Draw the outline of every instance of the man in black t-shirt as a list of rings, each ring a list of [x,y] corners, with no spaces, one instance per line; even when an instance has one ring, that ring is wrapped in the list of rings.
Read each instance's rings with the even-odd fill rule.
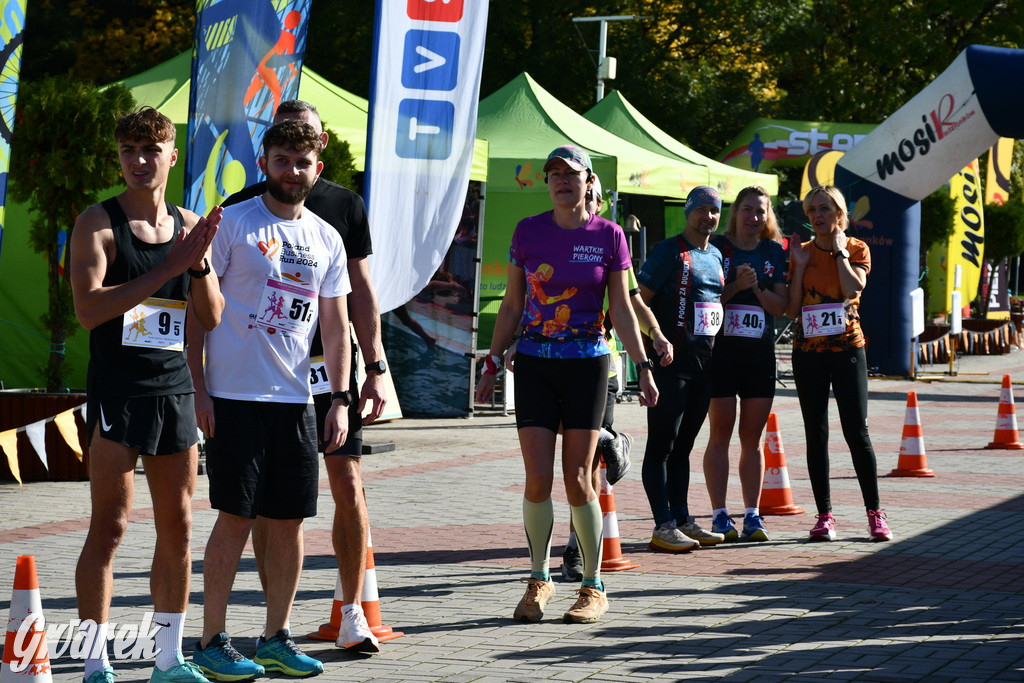
[[[337,646],[359,652],[379,652],[377,639],[368,628],[361,607],[369,533],[369,521],[361,480],[362,424],[369,424],[382,414],[386,400],[382,375],[386,372],[380,330],[380,317],[375,290],[370,279],[367,256],[373,252],[364,202],[359,195],[344,187],[320,178],[314,184],[305,201],[305,206],[338,230],[344,244],[352,290],[348,296],[349,316],[365,361],[366,378],[358,401],[353,401],[350,411],[348,439],[340,449],[324,454],[335,505],[332,542],[338,560],[345,605]],[[314,106],[298,99],[281,102],[275,115],[274,124],[290,118],[311,124],[319,132],[325,148],[329,140]],[[266,538],[258,519],[253,528],[253,542],[262,581],[264,577]],[[266,185],[265,180],[235,193],[223,203],[227,206],[263,194]],[[330,404],[330,394],[326,392],[314,395],[319,430]],[[317,328],[310,353],[314,357],[322,354],[321,334]],[[356,365],[353,359],[350,387],[353,396],[357,394]],[[368,401],[372,403],[372,410],[364,419],[360,414]],[[197,404],[197,411],[206,408]]]

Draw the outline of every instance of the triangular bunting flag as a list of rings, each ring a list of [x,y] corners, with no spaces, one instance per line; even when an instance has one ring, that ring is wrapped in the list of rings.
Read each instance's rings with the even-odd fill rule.
[[[45,427],[47,420],[42,420],[25,426],[25,432],[32,446],[36,452],[45,468],[48,470],[48,460],[45,445]]]
[[[0,432],[0,447],[5,452],[10,470],[17,481],[21,484],[20,469],[18,464],[17,449],[17,429],[11,429],[6,431]]]
[[[84,424],[88,427],[87,403],[83,403],[75,409],[81,411],[81,416]]]
[[[57,414],[53,419],[54,423],[69,446],[75,453],[80,463],[83,459],[83,453],[78,433],[78,427],[74,415],[75,409],[70,409]]]

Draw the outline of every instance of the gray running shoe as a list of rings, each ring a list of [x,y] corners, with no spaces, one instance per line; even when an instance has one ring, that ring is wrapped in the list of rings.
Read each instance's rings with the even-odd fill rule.
[[[695,521],[694,517],[690,516],[686,524],[678,524],[678,530],[690,538],[697,541],[703,546],[708,546],[717,544],[725,540],[725,535],[721,533],[710,532],[700,527]]]
[[[606,467],[608,484],[613,486],[622,479],[631,467],[631,460],[629,454],[634,438],[625,433],[618,433],[614,438],[605,442],[601,446],[601,451]]]
[[[583,567],[582,558],[578,546],[566,546],[563,553],[561,571],[564,581],[569,582],[581,582]]]

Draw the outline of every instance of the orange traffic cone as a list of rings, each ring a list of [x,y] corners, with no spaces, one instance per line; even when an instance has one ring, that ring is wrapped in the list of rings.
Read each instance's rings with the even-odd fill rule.
[[[935,477],[934,471],[928,468],[920,419],[916,392],[908,392],[906,414],[897,468],[891,471],[891,476],[912,477]]]
[[[603,517],[601,571],[619,571],[632,569],[641,566],[622,556],[620,535],[612,486],[608,483],[606,466],[602,458],[601,465],[601,488],[599,499]]]
[[[994,440],[985,447],[989,449],[1024,449],[1024,443],[1020,442],[1016,418],[1010,376],[1005,374],[1003,377],[995,431]]]
[[[794,504],[790,485],[781,435],[776,414],[771,412],[768,417],[766,437],[764,446],[765,472],[759,507],[761,515],[787,515],[804,513],[804,509]]]
[[[368,541],[366,561],[366,569],[361,600],[361,605],[369,627],[379,641],[383,642],[403,636],[405,632],[397,632],[382,622],[371,537]],[[342,588],[340,572],[339,573],[329,622],[321,625],[317,631],[307,635],[309,639],[334,641],[338,638],[342,621],[342,608],[345,604]]]
[[[17,557],[16,570],[0,673],[0,682],[5,683],[23,682],[48,683],[52,681],[51,669],[46,642],[46,634],[34,557],[30,555]]]

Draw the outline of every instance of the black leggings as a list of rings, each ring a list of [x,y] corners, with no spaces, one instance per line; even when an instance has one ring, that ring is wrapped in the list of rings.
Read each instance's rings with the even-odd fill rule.
[[[689,456],[708,411],[711,393],[709,378],[684,379],[672,374],[655,372],[654,376],[659,392],[657,405],[647,410],[648,436],[642,471],[642,477],[656,526],[671,521],[686,523],[689,515],[687,496],[689,480]]]
[[[828,442],[829,431],[828,418],[829,389],[831,384],[838,408],[843,434],[849,448],[865,505],[868,510],[879,510],[879,499],[876,461],[867,426],[867,371],[865,351],[862,347],[848,350],[816,352],[794,350],[792,355],[793,373],[803,419],[806,442],[808,471],[818,513],[823,514],[831,511]]]

